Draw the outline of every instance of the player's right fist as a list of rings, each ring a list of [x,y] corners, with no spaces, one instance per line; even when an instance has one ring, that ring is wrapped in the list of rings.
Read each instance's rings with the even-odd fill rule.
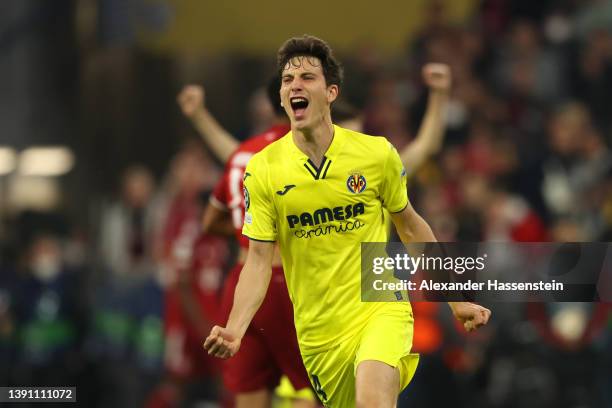
[[[450,68],[448,65],[440,63],[429,63],[424,66],[422,71],[423,79],[427,87],[434,91],[449,92],[452,84],[452,77]]]
[[[205,340],[203,345],[204,349],[208,351],[208,354],[220,358],[226,359],[235,355],[239,350],[241,343],[241,339],[230,330],[219,326],[214,326],[211,331],[210,335]]]
[[[205,94],[204,88],[198,85],[189,84],[185,86],[178,95],[177,101],[184,115],[191,118],[204,110]]]

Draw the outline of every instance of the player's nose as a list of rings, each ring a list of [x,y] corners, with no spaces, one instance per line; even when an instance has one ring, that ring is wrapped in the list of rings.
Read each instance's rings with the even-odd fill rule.
[[[301,79],[297,78],[296,78],[292,81],[290,89],[292,92],[301,91],[303,88],[303,84]]]

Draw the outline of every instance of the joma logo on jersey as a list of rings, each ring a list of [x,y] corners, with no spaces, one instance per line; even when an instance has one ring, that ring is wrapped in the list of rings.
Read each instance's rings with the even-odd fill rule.
[[[332,221],[343,221],[365,213],[365,208],[363,203],[345,205],[332,208],[322,208],[315,211],[313,213],[305,212],[299,215],[288,215],[287,220],[290,228],[293,228],[299,225],[304,226],[313,226]]]
[[[358,173],[353,173],[348,177],[347,182],[347,187],[349,191],[356,194],[364,191],[366,187],[366,179],[362,174]]]

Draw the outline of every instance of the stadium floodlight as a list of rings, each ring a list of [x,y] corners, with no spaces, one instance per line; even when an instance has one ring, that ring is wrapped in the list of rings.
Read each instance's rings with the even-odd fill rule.
[[[11,173],[15,169],[17,160],[16,159],[16,153],[14,149],[10,147],[4,146],[0,146],[0,176],[5,175]]]
[[[6,191],[6,198],[8,207],[14,210],[18,210],[29,209],[41,211],[49,211],[57,208],[62,199],[60,181],[54,177],[36,176],[27,176],[16,174],[9,179]]]
[[[62,146],[39,146],[28,148],[22,151],[19,158],[19,174],[26,176],[60,176],[69,172],[72,168],[74,164],[74,155],[68,147]]]

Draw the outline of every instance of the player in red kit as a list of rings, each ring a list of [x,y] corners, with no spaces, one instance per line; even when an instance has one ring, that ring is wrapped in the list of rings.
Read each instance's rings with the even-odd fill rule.
[[[243,340],[241,352],[235,358],[223,362],[223,378],[225,386],[236,395],[236,408],[271,407],[272,391],[278,384],[283,375],[289,379],[295,390],[304,390],[294,402],[294,406],[307,407],[315,407],[314,400],[310,391],[310,383],[299,352],[293,319],[293,308],[289,297],[281,264],[280,254],[277,249],[273,263],[273,273],[266,297],[261,308],[254,318]],[[204,231],[209,231],[215,222],[230,213],[236,237],[240,246],[238,262],[227,277],[222,298],[221,321],[226,322],[232,306],[235,289],[248,251],[249,241],[241,232],[243,224],[244,210],[243,182],[246,166],[252,155],[283,136],[289,131],[289,123],[285,113],[280,104],[278,92],[280,81],[276,78],[268,85],[268,95],[276,113],[277,121],[266,132],[252,137],[237,147],[227,160],[223,176],[215,188],[204,216]],[[184,113],[193,120],[196,115],[202,115],[203,103],[203,91],[197,87],[187,87],[179,97],[179,103]],[[220,143],[220,149],[232,148],[232,143]],[[225,151],[219,154],[217,145],[216,153],[223,159]]]

